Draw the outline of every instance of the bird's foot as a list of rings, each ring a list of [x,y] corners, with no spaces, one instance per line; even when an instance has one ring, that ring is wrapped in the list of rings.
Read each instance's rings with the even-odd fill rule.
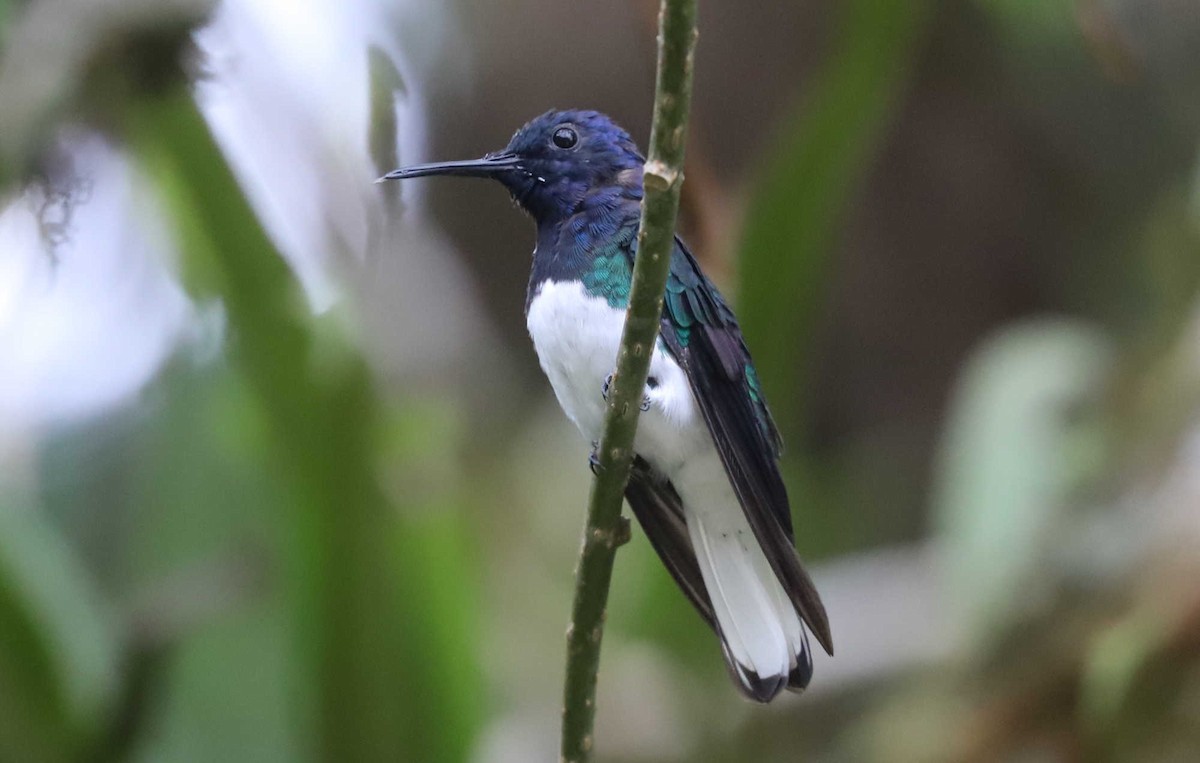
[[[609,395],[613,376],[610,372],[605,378],[602,385],[602,398],[607,402]],[[640,410],[644,412],[649,410],[652,402],[650,396],[644,394],[640,406]]]
[[[597,441],[592,441],[591,445],[592,445],[588,460],[589,467],[594,475],[598,475],[600,471],[599,442]]]

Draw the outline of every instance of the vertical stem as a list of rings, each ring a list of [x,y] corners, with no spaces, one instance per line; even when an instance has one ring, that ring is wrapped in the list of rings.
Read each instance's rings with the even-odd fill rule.
[[[591,759],[597,677],[606,606],[616,548],[622,541],[621,504],[628,478],[641,397],[658,334],[665,286],[669,271],[683,169],[696,33],[696,0],[663,0],[659,17],[657,80],[650,149],[644,171],[644,196],[629,306],[598,451],[599,466],[591,488],[584,539],[576,574],[576,588],[571,621],[567,634],[567,663],[564,690],[561,760],[574,763]]]

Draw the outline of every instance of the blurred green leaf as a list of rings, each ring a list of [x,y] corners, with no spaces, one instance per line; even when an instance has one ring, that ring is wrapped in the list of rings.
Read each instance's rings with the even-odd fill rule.
[[[1171,190],[1154,205],[1143,224],[1139,241],[1135,243],[1136,261],[1142,268],[1138,272],[1146,286],[1135,293],[1137,314],[1148,345],[1155,351],[1161,351],[1175,339],[1176,327],[1184,324],[1192,310],[1200,281],[1200,221],[1200,190]]]
[[[977,0],[977,4],[992,16],[998,23],[1000,27],[1014,42],[1024,46],[1034,44],[1047,47],[1059,45],[1065,40],[1079,37],[1079,29],[1076,19],[1076,9],[1081,3],[1071,0]]]
[[[100,728],[116,690],[117,644],[114,629],[89,578],[65,542],[33,506],[0,505],[0,723],[0,759],[7,761],[50,761],[75,759],[83,742]]]
[[[777,421],[786,436],[800,431],[805,385],[797,381],[807,373],[815,321],[826,295],[828,264],[847,205],[883,139],[898,104],[904,99],[932,3],[926,1],[899,3],[888,0],[855,0],[840,7],[840,26],[832,43],[833,52],[800,102],[798,114],[787,125],[775,148],[766,154],[763,171],[752,190],[738,250],[741,284],[737,308]]]
[[[405,692],[409,736],[404,750],[414,759],[437,761],[467,760],[472,752],[476,733],[484,721],[485,695],[478,653],[484,629],[480,617],[478,553],[464,507],[460,450],[466,435],[455,409],[434,398],[407,401],[387,410],[377,455],[384,488],[402,514],[393,528],[387,551],[403,604],[402,641],[395,646],[410,657],[405,667],[404,686],[420,687],[419,693]]]
[[[1063,319],[1045,319],[1012,325],[987,340],[966,363],[950,405],[934,486],[935,531],[945,550],[949,585],[954,602],[974,638],[995,637],[998,624],[1011,621],[1039,598],[1034,569],[1052,547],[1054,531],[1079,486],[1094,481],[1104,460],[1106,432],[1101,404],[1114,356],[1106,338],[1091,326]]]
[[[1152,617],[1140,612],[1111,627],[1100,635],[1085,656],[1080,700],[1082,719],[1095,737],[1104,738],[1120,720],[1121,713],[1139,673],[1156,650],[1162,649],[1171,624],[1160,617]]]
[[[296,722],[296,691],[307,675],[292,631],[297,623],[289,611],[282,567],[279,525],[289,517],[286,482],[270,462],[271,444],[260,406],[246,385],[223,361],[200,366],[181,358],[174,361],[146,395],[154,401],[155,415],[146,421],[129,451],[131,496],[123,553],[130,609],[141,631],[169,629],[168,658],[157,679],[155,704],[146,739],[136,746],[136,760],[188,763],[215,760],[293,761],[308,758],[313,734]],[[247,559],[262,571],[248,577]]]
[[[288,487],[288,511],[279,517],[278,530],[295,651],[309,667],[301,674],[292,696],[292,722],[315,727],[321,757],[330,760],[400,760],[416,747],[422,760],[463,760],[471,743],[476,715],[464,711],[456,723],[415,712],[424,706],[459,711],[473,705],[476,688],[461,677],[474,672],[473,644],[460,637],[419,652],[427,627],[443,635],[462,624],[444,625],[467,585],[456,531],[409,524],[406,512],[397,513],[383,492],[378,454],[385,414],[378,405],[365,363],[336,329],[315,331],[293,277],[264,234],[187,92],[181,87],[134,104],[128,134],[172,210],[190,267],[225,304],[232,328],[231,355],[262,410],[269,438],[271,461]],[[433,558],[430,547],[444,552]]]

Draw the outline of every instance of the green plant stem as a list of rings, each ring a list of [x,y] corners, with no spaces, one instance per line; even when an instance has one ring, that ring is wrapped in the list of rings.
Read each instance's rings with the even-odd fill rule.
[[[672,250],[682,179],[696,35],[696,0],[663,0],[659,18],[657,81],[650,149],[644,172],[644,195],[630,300],[598,450],[598,470],[591,489],[584,539],[576,574],[576,586],[571,623],[568,629],[561,758],[566,763],[589,761],[594,744],[595,697],[604,619],[616,548],[623,542],[621,506],[631,464],[641,398],[658,333]]]

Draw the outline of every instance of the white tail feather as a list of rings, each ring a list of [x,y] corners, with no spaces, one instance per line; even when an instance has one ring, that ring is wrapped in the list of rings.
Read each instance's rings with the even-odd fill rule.
[[[756,569],[760,580],[765,582],[777,618],[782,628],[787,644],[789,670],[794,669],[799,659],[809,648],[803,625],[799,616],[760,547],[755,543],[749,555]]]
[[[736,504],[719,512],[687,512],[689,533],[716,618],[731,658],[745,671],[749,671],[765,682],[782,686],[805,646],[801,622]]]

